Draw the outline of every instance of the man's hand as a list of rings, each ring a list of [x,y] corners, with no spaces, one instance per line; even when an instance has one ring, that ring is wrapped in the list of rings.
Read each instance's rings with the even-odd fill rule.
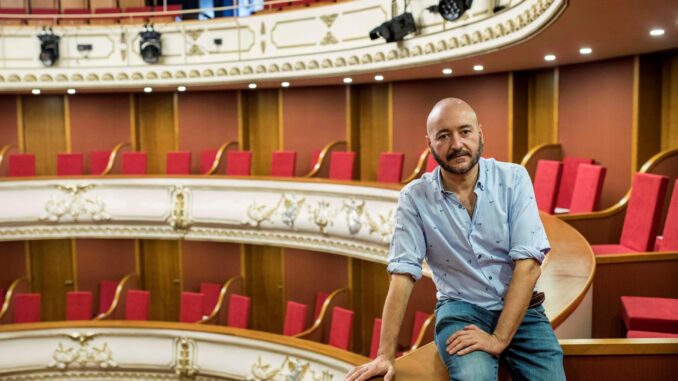
[[[486,352],[494,356],[498,356],[506,348],[508,344],[499,339],[496,335],[492,335],[482,330],[474,325],[469,325],[449,336],[447,340],[447,352],[451,355],[455,354],[462,356],[471,352],[478,350]]]
[[[345,381],[364,381],[376,376],[383,376],[384,381],[393,381],[395,374],[395,369],[393,359],[389,359],[385,357],[379,356],[370,362],[354,368],[347,374]]]

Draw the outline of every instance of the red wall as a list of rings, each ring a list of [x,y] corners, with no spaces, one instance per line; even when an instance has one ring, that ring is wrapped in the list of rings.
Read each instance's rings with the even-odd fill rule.
[[[407,177],[414,169],[420,154],[425,148],[426,120],[431,109],[440,100],[447,97],[455,97],[463,99],[475,109],[484,133],[485,144],[484,157],[492,157],[504,161],[508,159],[508,75],[504,73],[457,78],[397,82],[393,84],[392,92],[393,106],[393,151],[406,153],[402,177]]]
[[[310,154],[313,149],[321,149],[327,144],[336,140],[346,140],[346,104],[345,87],[340,86],[332,87],[315,87],[287,89],[282,91],[283,150],[297,151],[296,176],[302,176],[310,170]]]
[[[608,168],[601,198],[601,208],[609,207],[620,200],[630,187],[631,173],[633,87],[633,70],[634,64],[632,56],[619,59],[561,67],[559,75],[559,102],[558,106],[559,142],[563,145],[564,156],[589,157]]]
[[[12,282],[17,279],[27,275],[25,246],[25,241],[17,241],[15,242],[0,242],[0,263],[2,267],[2,271],[0,271],[0,288],[6,291]]]
[[[0,95],[0,148],[8,144],[14,144],[17,148],[13,149],[10,153],[18,153],[18,135],[17,114],[17,95]],[[5,158],[5,162],[0,169],[0,176],[4,176],[6,174],[7,162]]]

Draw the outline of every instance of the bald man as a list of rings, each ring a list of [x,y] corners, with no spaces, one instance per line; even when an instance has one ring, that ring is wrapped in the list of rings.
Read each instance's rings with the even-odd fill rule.
[[[407,185],[401,190],[387,270],[392,276],[383,312],[380,346],[377,358],[371,362],[353,369],[345,376],[348,381],[362,381],[381,374],[386,381],[393,381],[395,374],[394,363],[398,334],[414,282],[420,278],[424,258],[431,268],[437,292],[435,339],[441,359],[449,370],[449,380],[497,380],[499,358],[506,360],[513,380],[565,380],[561,349],[542,306],[543,294],[536,291],[535,286],[541,272],[540,267],[550,248],[538,211],[529,175],[522,166],[481,158],[484,142],[483,133],[475,112],[467,103],[459,99],[449,98],[436,103],[427,120],[426,142],[439,167]]]

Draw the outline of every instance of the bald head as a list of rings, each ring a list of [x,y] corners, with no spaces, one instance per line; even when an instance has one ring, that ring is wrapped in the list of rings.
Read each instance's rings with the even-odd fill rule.
[[[445,98],[440,101],[434,106],[429,115],[427,121],[427,133],[429,137],[433,136],[438,129],[443,126],[448,128],[463,125],[470,125],[477,128],[478,124],[476,113],[470,105],[461,99],[455,98]]]

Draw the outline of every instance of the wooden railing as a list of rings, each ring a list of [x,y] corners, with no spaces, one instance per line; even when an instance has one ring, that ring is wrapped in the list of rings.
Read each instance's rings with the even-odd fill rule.
[[[318,316],[311,327],[302,332],[295,335],[292,337],[302,338],[307,336],[313,333],[319,329],[324,321],[328,311],[330,303],[334,300],[336,296],[345,292],[349,292],[349,288],[342,288],[334,291],[326,298],[322,305],[321,310]]]
[[[561,161],[563,157],[563,152],[561,144],[550,144],[541,144],[528,151],[521,161],[520,165],[526,168],[531,178],[534,179],[536,171],[537,164],[539,160],[550,160]]]
[[[431,314],[424,322],[421,327],[418,335],[417,338],[411,347],[405,354],[409,353],[418,349],[421,345],[428,329],[431,324],[431,323],[435,321],[435,314]]]
[[[11,144],[8,144],[0,148],[0,168],[2,168],[2,165],[6,156],[7,152],[11,150],[12,148],[16,148],[16,146]]]
[[[29,283],[28,277],[22,277],[13,281],[10,286],[6,292],[4,301],[0,310],[0,322],[4,318],[11,304],[13,297],[16,292],[17,287],[23,282]]]
[[[201,320],[197,321],[198,324],[208,323],[217,317],[222,308],[225,297],[231,285],[237,281],[243,281],[243,278],[240,276],[236,276],[227,280],[221,288],[220,291],[217,302],[215,306],[209,315],[203,317]]]
[[[218,168],[225,151],[230,147],[235,145],[239,146],[239,141],[228,141],[223,144],[220,147],[217,151],[216,155],[210,168],[204,175],[212,175],[216,172]]]
[[[134,278],[139,276],[135,273],[130,273],[122,278],[118,284],[116,288],[114,298],[112,302],[107,311],[96,316],[94,320],[104,320],[110,317],[114,313],[118,306],[122,297],[123,290],[130,279]]]
[[[420,155],[416,166],[413,172],[405,179],[401,181],[402,184],[406,184],[422,176],[425,171],[430,151],[427,147]]]
[[[111,152],[107,165],[103,172],[100,175],[104,176],[110,174],[110,173],[113,169],[116,160],[120,151],[125,147],[131,147],[131,145],[128,141],[124,143],[119,143],[115,146]]]
[[[313,177],[317,176],[321,169],[328,165],[329,165],[329,160],[330,158],[328,154],[330,150],[341,145],[347,146],[347,142],[342,140],[337,140],[339,141],[334,141],[328,144],[322,149],[320,153],[317,161],[313,168],[306,174],[305,173],[304,177]]]

